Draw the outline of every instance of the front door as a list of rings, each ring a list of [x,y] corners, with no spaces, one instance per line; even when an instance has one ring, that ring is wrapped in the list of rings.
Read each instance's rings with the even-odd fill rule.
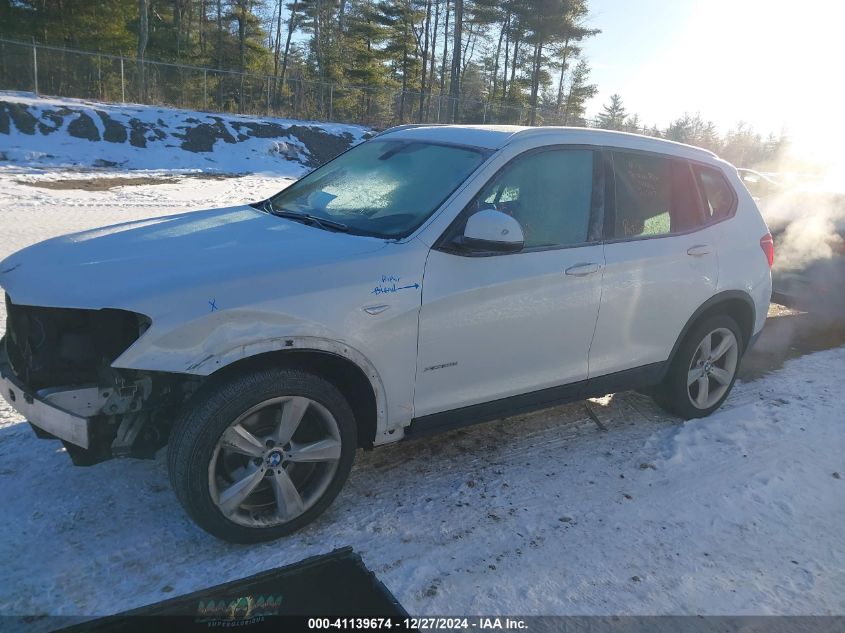
[[[415,418],[436,413],[586,379],[588,354],[596,322],[601,292],[603,252],[595,231],[598,198],[593,194],[595,175],[601,165],[592,149],[553,148],[522,154],[506,165],[479,193],[457,221],[455,231],[462,235],[462,224],[474,211],[492,207],[512,215],[522,225],[526,245],[521,253],[489,255],[438,247],[432,250],[426,263],[420,320],[415,399]]]

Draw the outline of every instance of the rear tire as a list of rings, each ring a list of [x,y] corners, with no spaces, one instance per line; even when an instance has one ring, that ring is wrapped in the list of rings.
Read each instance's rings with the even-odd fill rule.
[[[254,370],[225,380],[211,380],[190,399],[173,428],[168,449],[168,467],[174,492],[189,516],[202,528],[216,537],[235,543],[251,543],[272,540],[291,533],[310,523],[326,509],[338,494],[350,472],[357,447],[357,433],[353,412],[341,393],[330,383],[319,376],[293,369],[270,368]]]
[[[665,410],[684,419],[690,419],[708,416],[720,407],[731,391],[737,375],[744,345],[742,334],[735,320],[727,315],[713,315],[694,325],[677,350],[664,380],[655,390],[654,399]]]

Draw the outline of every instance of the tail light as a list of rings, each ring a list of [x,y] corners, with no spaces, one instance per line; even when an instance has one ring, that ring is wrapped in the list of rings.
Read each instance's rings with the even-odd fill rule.
[[[768,265],[771,268],[774,262],[774,246],[773,239],[771,233],[767,233],[766,235],[760,238],[760,246],[765,254],[767,259]]]

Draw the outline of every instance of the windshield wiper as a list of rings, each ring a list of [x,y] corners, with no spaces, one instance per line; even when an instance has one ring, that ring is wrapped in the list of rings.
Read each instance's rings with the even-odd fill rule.
[[[349,228],[346,224],[332,220],[318,217],[310,214],[282,209],[277,209],[273,207],[272,203],[269,199],[264,202],[262,206],[265,211],[279,217],[316,225],[326,230],[331,230],[343,232],[348,232]]]

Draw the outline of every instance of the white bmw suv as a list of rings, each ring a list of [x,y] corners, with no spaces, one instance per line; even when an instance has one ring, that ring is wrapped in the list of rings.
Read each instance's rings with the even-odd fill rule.
[[[229,541],[252,542],[278,538],[310,522],[329,506],[350,472],[356,450],[624,389],[648,389],[662,406],[685,419],[708,415],[722,404],[732,387],[741,358],[764,325],[771,292],[772,243],[766,225],[733,167],[701,149],[633,135],[588,129],[405,125],[356,146],[264,202],[117,225],[49,240],[22,250],[0,263],[0,283],[6,291],[8,320],[0,369],[2,393],[42,437],[62,440],[74,463],[86,465],[117,456],[150,457],[166,443],[172,488],[189,515],[206,531]]]

